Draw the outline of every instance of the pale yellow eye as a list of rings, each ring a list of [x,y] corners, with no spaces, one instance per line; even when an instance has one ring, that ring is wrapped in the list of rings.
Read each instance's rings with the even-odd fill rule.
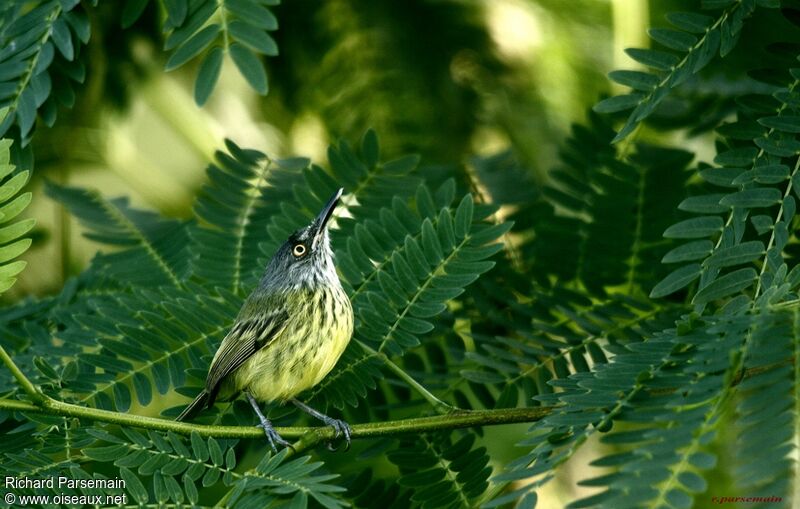
[[[301,244],[298,244],[294,246],[293,251],[293,255],[296,257],[301,257],[306,254],[306,249],[305,245]]]

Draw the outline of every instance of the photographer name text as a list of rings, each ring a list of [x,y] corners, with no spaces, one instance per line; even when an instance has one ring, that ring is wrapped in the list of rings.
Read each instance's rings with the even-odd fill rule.
[[[54,489],[124,489],[126,485],[124,480],[120,478],[100,479],[76,479],[63,476],[53,477],[34,478],[28,477],[17,477],[5,476],[5,489],[41,489],[45,488]]]

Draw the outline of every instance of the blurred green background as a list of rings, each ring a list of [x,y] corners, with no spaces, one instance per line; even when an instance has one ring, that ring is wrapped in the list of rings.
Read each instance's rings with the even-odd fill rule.
[[[476,159],[512,151],[540,185],[558,162],[558,150],[572,123],[583,123],[588,109],[601,97],[617,92],[605,76],[612,69],[635,69],[637,65],[624,54],[625,47],[648,48],[647,28],[665,25],[664,13],[696,8],[697,1],[685,0],[372,0],[288,0],[272,10],[281,25],[273,34],[281,55],[266,59],[270,93],[262,97],[252,90],[228,58],[224,62],[219,83],[206,105],[198,108],[192,96],[198,61],[168,73],[163,70],[167,58],[161,28],[165,13],[151,1],[139,21],[129,29],[121,30],[121,2],[103,2],[87,9],[92,27],[91,41],[81,52],[88,72],[72,110],[62,110],[53,129],[37,125],[32,147],[35,164],[32,204],[26,214],[37,219],[33,246],[23,257],[30,265],[3,299],[10,303],[28,295],[46,295],[58,292],[66,278],[84,268],[97,246],[80,236],[80,227],[41,190],[44,180],[97,189],[105,196],[128,196],[136,207],[158,210],[171,217],[189,218],[193,198],[203,183],[206,166],[226,138],[275,156],[301,155],[325,165],[327,144],[342,137],[355,143],[368,127],[377,129],[386,159],[410,152],[420,153],[423,165],[476,165]],[[653,129],[659,122],[680,127],[681,115],[695,115],[676,106],[673,117],[656,117],[640,138],[690,149],[707,161],[713,157],[712,133]],[[714,96],[701,113],[725,115],[726,90],[732,95],[753,84],[738,76],[715,78],[715,65],[680,91],[693,97]],[[593,452],[585,446],[558,483],[552,483],[540,497],[543,508],[576,498],[575,481],[587,475],[578,471]],[[759,11],[742,36],[767,44],[774,29],[769,12]],[[728,72],[745,69],[764,56],[740,43],[745,49],[724,62]],[[514,457],[501,429],[487,431],[488,441],[508,452],[492,458]]]
[[[413,1],[292,0],[272,9],[281,26],[274,34],[281,55],[266,59],[270,91],[264,98],[251,89],[228,58],[224,63],[219,83],[205,107],[195,106],[192,92],[198,61],[166,73],[161,26],[165,14],[152,1],[134,27],[122,31],[119,2],[104,2],[89,11],[93,37],[83,51],[88,73],[72,110],[62,110],[53,129],[39,124],[32,143],[35,158],[34,201],[28,213],[38,221],[33,248],[24,256],[31,264],[4,299],[11,302],[25,295],[54,293],[68,276],[83,267],[96,249],[71,223],[71,219],[42,192],[43,179],[98,189],[105,196],[128,195],[135,206],[157,209],[170,216],[188,217],[195,192],[203,183],[205,167],[225,137],[276,156],[302,155],[324,164],[328,142],[341,138],[356,141],[368,126],[378,130],[387,157],[416,151],[425,164],[469,164],[474,155],[487,156],[512,148],[539,181],[556,161],[558,146],[573,122],[580,122],[600,94],[611,91],[604,73],[625,62],[624,46],[646,46],[646,31],[651,13],[646,1],[569,0]]]
[[[246,82],[229,58],[225,59],[218,85],[204,107],[197,107],[192,95],[199,59],[167,73],[162,28],[166,15],[158,2],[148,2],[142,17],[130,28],[121,29],[122,2],[101,2],[95,7],[85,4],[93,34],[79,56],[86,66],[86,80],[75,87],[77,94],[74,109],[60,109],[53,129],[38,123],[31,145],[35,161],[33,205],[27,213],[39,220],[34,245],[25,257],[32,263],[4,299],[11,302],[24,295],[53,293],[92,256],[95,246],[81,239],[62,212],[41,191],[42,179],[95,188],[106,196],[128,195],[135,206],[157,209],[172,217],[188,217],[195,192],[201,187],[205,167],[225,137],[276,156],[301,155],[324,164],[327,145],[340,137],[355,143],[368,127],[376,128],[387,157],[416,151],[424,164],[473,164],[476,156],[486,157],[511,150],[540,184],[558,161],[558,150],[572,123],[583,123],[588,109],[600,98],[625,91],[605,78],[610,70],[641,67],[624,53],[625,47],[649,48],[648,27],[666,26],[665,13],[697,9],[697,0],[410,0],[406,1],[292,0],[271,8],[281,25],[273,34],[281,55],[265,58],[269,79],[269,94],[260,97]],[[744,72],[768,61],[771,55],[764,50],[771,40],[785,39],[790,26],[777,11],[759,10],[745,26],[742,43],[721,65],[718,61],[667,99],[672,102],[655,115],[640,139],[689,149],[708,160],[714,151],[712,134],[675,130],[701,114],[715,119],[731,113],[724,101],[757,85]],[[702,107],[702,111],[681,110],[681,96]]]

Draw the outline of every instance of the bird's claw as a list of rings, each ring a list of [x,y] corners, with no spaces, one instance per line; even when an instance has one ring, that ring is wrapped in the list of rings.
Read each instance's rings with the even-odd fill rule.
[[[349,425],[345,421],[337,419],[333,419],[328,423],[334,430],[334,440],[338,439],[342,435],[345,440],[345,452],[349,450],[351,445],[351,430]],[[327,443],[328,450],[335,451],[339,448],[333,446],[333,441]]]
[[[282,438],[274,429],[271,425],[261,423],[256,425],[256,427],[261,428],[264,432],[269,442],[269,444],[274,453],[277,453],[276,443],[281,446],[290,448],[294,453],[295,450],[292,444]]]

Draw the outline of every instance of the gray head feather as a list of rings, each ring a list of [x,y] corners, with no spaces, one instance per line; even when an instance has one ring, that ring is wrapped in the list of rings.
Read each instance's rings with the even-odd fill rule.
[[[331,197],[315,219],[307,226],[295,232],[278,249],[268,264],[259,286],[258,290],[267,292],[286,291],[304,288],[314,289],[324,286],[340,286],[334,263],[327,225],[344,189],[339,189]]]
[[[334,263],[334,256],[330,246],[329,234],[326,228],[314,239],[315,228],[313,224],[296,232],[285,242],[280,246],[268,264],[260,282],[259,289],[270,291],[284,291],[303,288],[314,288],[340,284]],[[306,251],[302,256],[296,256],[296,247],[302,245]]]

